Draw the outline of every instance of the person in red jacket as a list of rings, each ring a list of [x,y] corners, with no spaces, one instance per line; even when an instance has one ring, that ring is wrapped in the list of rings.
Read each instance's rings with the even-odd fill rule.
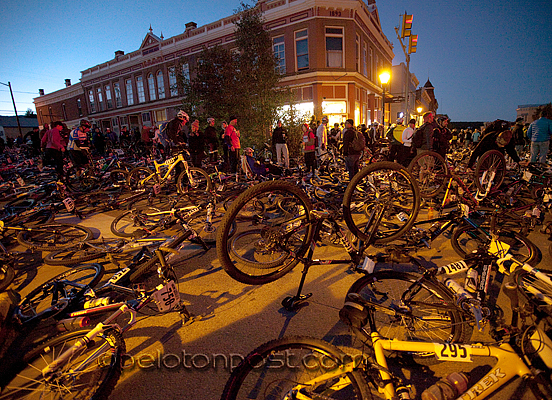
[[[64,129],[63,122],[57,121],[52,123],[52,128],[45,133],[41,141],[41,147],[44,148],[44,161],[46,165],[54,165],[59,179],[63,176],[63,161],[65,150],[65,141],[60,133]]]

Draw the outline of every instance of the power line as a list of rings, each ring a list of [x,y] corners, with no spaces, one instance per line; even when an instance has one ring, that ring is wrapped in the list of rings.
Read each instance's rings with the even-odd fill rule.
[[[14,93],[27,94],[38,94],[38,90],[37,92],[31,92],[17,91],[13,91]],[[0,89],[1,92],[9,92],[9,90]]]

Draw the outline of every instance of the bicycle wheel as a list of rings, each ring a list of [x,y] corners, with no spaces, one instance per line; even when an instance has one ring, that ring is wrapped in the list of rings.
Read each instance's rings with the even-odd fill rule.
[[[420,195],[424,198],[432,198],[442,191],[446,184],[449,177],[448,172],[448,168],[445,161],[441,155],[432,151],[426,151],[413,158],[408,167],[408,171],[417,182],[420,191]]]
[[[122,246],[124,243],[123,239],[102,239],[98,240],[88,241],[49,253],[44,257],[44,262],[49,265],[55,265],[64,266],[83,263],[89,261],[104,258],[109,253]]]
[[[491,150],[484,153],[479,159],[476,165],[475,172],[475,178],[474,180],[478,189],[483,193],[499,187],[503,183],[506,173],[506,162],[503,154],[497,150]]]
[[[322,340],[309,337],[297,336],[292,336],[285,338],[270,341],[260,346],[247,355],[243,361],[235,368],[225,386],[221,400],[306,398],[313,399],[371,399],[372,395],[364,377],[360,371],[356,369],[346,372],[340,367],[345,364],[358,359],[358,354],[347,354],[338,348]],[[319,378],[324,374],[328,376],[324,379]]]
[[[26,247],[36,250],[54,251],[60,248],[69,246],[89,240],[93,238],[93,234],[91,230],[83,226],[70,224],[57,223],[55,224],[49,224],[40,226],[29,231],[21,231],[17,236],[18,243]]]
[[[7,287],[9,287],[13,280],[15,276],[15,272],[12,266],[6,264],[2,264],[0,260],[0,292],[4,291]]]
[[[42,370],[52,363],[60,354],[75,344],[78,340],[82,340],[89,330],[78,330],[64,333],[45,342],[24,356],[22,360],[17,361],[9,367],[9,371],[1,378],[3,390],[0,395],[1,399],[28,399],[49,398],[106,400],[114,388],[120,376],[122,369],[122,360],[126,347],[121,335],[113,330],[98,336],[92,341],[83,346],[51,377],[43,377]]]
[[[129,172],[123,169],[113,169],[109,171],[109,179],[112,185],[116,187],[123,187],[127,185],[128,180]]]
[[[398,164],[391,162],[380,162],[368,166],[355,175],[347,187],[343,201],[343,213],[346,224],[356,236],[365,241],[372,240],[376,243],[386,243],[401,237],[414,223],[420,207],[421,200],[417,184],[405,168]]]
[[[86,193],[95,190],[99,189],[101,183],[100,180],[93,176],[91,176],[88,170],[82,170],[78,168],[70,168],[66,173],[64,178],[64,182],[66,186],[71,192],[78,193]]]
[[[127,181],[128,186],[133,190],[145,188],[153,186],[156,184],[159,184],[159,179],[158,175],[153,173],[149,168],[145,167],[136,167],[129,173]]]
[[[67,303],[68,299],[80,297],[87,290],[95,286],[102,279],[105,270],[101,264],[86,264],[71,269],[62,273],[49,280],[33,290],[21,300],[14,313],[21,320],[26,321],[47,314],[54,314],[62,310]]]
[[[489,246],[491,239],[490,234],[487,235],[468,224],[463,224],[454,229],[451,236],[451,243],[453,248],[460,256],[464,258],[475,250],[482,246]],[[507,244],[510,246],[509,252],[513,255],[515,259],[521,262],[527,263],[534,266],[539,262],[539,250],[529,239],[513,231],[498,230],[498,240]],[[487,227],[482,228],[487,231]]]
[[[121,213],[113,220],[110,226],[111,232],[115,235],[121,237],[141,237],[147,234],[149,234],[157,228],[162,226],[168,222],[171,217],[167,214],[156,208],[150,207],[144,207],[144,208],[128,210]]]
[[[263,284],[273,281],[286,274],[299,262],[298,258],[306,253],[314,234],[311,212],[313,208],[309,199],[299,187],[284,181],[267,181],[249,188],[233,201],[217,229],[217,253],[224,269],[234,279],[247,284]]]
[[[455,342],[462,343],[470,338],[471,332],[464,320],[462,313],[455,306],[455,301],[453,295],[438,284],[427,280],[420,281],[420,275],[397,271],[383,270],[364,276],[353,283],[347,294],[356,293],[376,306],[374,317],[377,331],[386,338],[410,341],[439,342]],[[416,358],[425,359],[429,362],[434,357],[434,353],[415,353]]]
[[[552,317],[552,286],[543,280],[540,279],[532,273],[519,268],[514,273],[513,277],[518,286],[518,290],[532,303],[540,310],[545,312],[547,315]],[[552,279],[552,271],[541,271],[540,272],[546,275],[550,279]]]
[[[199,198],[212,191],[212,182],[207,172],[201,168],[189,167],[187,173],[185,170],[178,176],[177,183],[177,188],[179,193],[188,195],[194,198]]]

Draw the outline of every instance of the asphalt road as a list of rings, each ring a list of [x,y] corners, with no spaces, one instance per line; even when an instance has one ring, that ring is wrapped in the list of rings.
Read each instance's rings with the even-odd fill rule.
[[[215,248],[205,252],[191,244],[184,249],[176,266],[180,293],[191,312],[200,317],[190,325],[183,322],[178,313],[158,314],[151,312],[141,316],[136,326],[125,334],[128,355],[123,373],[110,399],[198,399],[213,400],[219,398],[232,366],[236,366],[241,357],[268,340],[291,335],[307,335],[338,343],[347,343],[350,339],[347,327],[339,321],[338,314],[349,286],[361,275],[349,272],[346,266],[313,267],[307,277],[304,293],[312,292],[313,296],[297,312],[289,312],[282,308],[281,301],[287,296],[295,293],[299,283],[302,266],[275,282],[261,286],[248,286],[235,281],[226,274],[217,259]],[[40,265],[21,271],[13,285],[24,295],[40,283],[61,272],[67,268]],[[434,242],[431,249],[420,251],[418,255],[439,266],[459,260],[447,237],[442,236]],[[117,211],[90,216],[79,223],[93,229],[95,236],[111,237],[109,226]],[[424,374],[423,380],[433,376],[441,376],[458,369],[457,363],[452,366],[435,366],[428,370],[412,365],[412,371]],[[546,253],[540,267],[552,269],[552,262],[547,252],[548,239],[537,231],[529,236]],[[345,251],[334,247],[321,247],[316,250],[315,257],[347,258]],[[513,387],[494,395],[493,399],[511,398]],[[115,273],[115,266],[106,263],[107,270]],[[76,222],[75,218],[67,217],[57,219]],[[489,337],[480,335],[482,341]]]

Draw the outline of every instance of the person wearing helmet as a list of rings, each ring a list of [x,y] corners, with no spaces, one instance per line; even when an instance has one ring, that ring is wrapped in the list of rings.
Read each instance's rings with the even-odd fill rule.
[[[217,132],[215,126],[215,119],[211,117],[207,119],[208,126],[204,129],[204,135],[205,141],[208,147],[209,153],[209,163],[216,163],[218,160],[218,145],[219,147],[217,136]]]
[[[304,159],[308,174],[307,177],[309,177],[310,173],[309,171],[313,171],[311,176],[314,176],[316,170],[315,141],[315,135],[313,131],[310,127],[308,123],[301,124],[302,134],[302,139]]]
[[[181,133],[181,132],[186,124],[189,120],[188,114],[182,110],[180,110],[175,117],[168,123],[167,128],[167,134],[169,141],[172,146],[178,145],[187,142]]]
[[[512,140],[512,133],[509,128],[509,122],[501,120],[496,120],[484,129],[477,144],[472,152],[468,162],[468,169],[471,170],[478,158],[486,152],[492,150],[497,150],[504,154],[506,152],[511,157],[514,162],[519,163],[520,159],[515,149],[515,140]]]
[[[442,115],[437,118],[437,126],[434,130],[433,133],[432,150],[438,153],[444,158],[446,158],[446,154],[448,150],[450,141],[452,138],[452,132],[448,128],[449,119],[447,115]]]
[[[88,134],[91,128],[91,123],[87,120],[84,119],[80,121],[79,127],[75,129],[70,133],[67,148],[69,152],[70,157],[74,165],[79,168],[84,166],[88,164],[88,151],[89,147]]]

